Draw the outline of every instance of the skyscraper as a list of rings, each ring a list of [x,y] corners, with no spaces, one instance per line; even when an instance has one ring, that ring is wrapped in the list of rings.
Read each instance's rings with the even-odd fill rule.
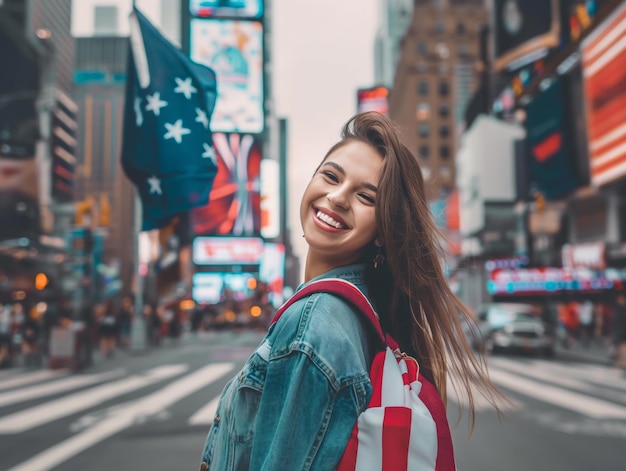
[[[483,0],[415,0],[410,25],[401,43],[400,56],[396,70],[390,97],[390,116],[407,129],[406,140],[418,157],[427,183],[427,194],[429,199],[445,198],[453,189],[455,180],[454,156],[458,143],[458,130],[466,106],[476,86],[478,69],[480,34],[488,22],[488,14]]]

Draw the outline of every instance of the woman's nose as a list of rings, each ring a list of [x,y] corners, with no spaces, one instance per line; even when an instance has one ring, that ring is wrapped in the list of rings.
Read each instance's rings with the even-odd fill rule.
[[[344,193],[340,191],[333,191],[335,192],[328,193],[327,196],[327,200],[332,204],[343,208],[347,207],[347,201],[348,201]]]

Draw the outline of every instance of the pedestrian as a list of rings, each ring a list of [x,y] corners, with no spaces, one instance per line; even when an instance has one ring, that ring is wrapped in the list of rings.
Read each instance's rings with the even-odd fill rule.
[[[0,368],[7,368],[12,366],[13,351],[11,329],[12,329],[11,320],[11,309],[9,306],[0,304]]]
[[[423,177],[415,156],[400,141],[392,121],[378,113],[370,112],[354,116],[344,126],[341,140],[330,149],[313,175],[301,199],[300,212],[303,235],[308,245],[303,286],[317,279],[338,278],[355,284],[377,309],[383,327],[399,343],[402,350],[419,361],[420,371],[433,383],[444,402],[447,396],[446,382],[450,374],[468,397],[472,422],[475,387],[494,404],[499,393],[486,376],[479,357],[474,355],[465,338],[458,313],[470,321],[471,313],[452,292],[444,274],[442,245],[426,199]],[[369,376],[369,367],[377,347],[368,322],[346,301],[327,293],[314,293],[290,306],[278,321],[270,327],[263,341],[238,374],[225,386],[219,401],[214,421],[203,448],[201,470],[333,470],[342,458],[357,418],[367,408],[373,388]]]
[[[621,369],[626,373],[626,292],[623,290],[616,294],[613,312],[612,329],[613,342],[615,359],[614,363],[615,367]]]
[[[582,345],[587,348],[588,348],[593,337],[594,327],[593,323],[594,321],[594,305],[590,300],[586,300],[580,304],[578,308],[578,319],[581,341]]]

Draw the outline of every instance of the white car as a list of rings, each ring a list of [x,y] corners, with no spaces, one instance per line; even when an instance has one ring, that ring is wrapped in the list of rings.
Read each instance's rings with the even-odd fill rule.
[[[489,353],[496,353],[506,350],[515,350],[541,354],[551,358],[554,354],[556,339],[553,329],[541,319],[532,305],[519,303],[490,303],[482,306],[476,311],[478,330],[472,339],[473,346],[477,349],[484,349]]]

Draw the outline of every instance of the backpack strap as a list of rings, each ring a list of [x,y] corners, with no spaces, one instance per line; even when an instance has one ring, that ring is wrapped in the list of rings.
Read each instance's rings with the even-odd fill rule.
[[[393,349],[398,348],[398,344],[389,335],[385,335],[380,324],[379,318],[370,302],[367,298],[354,284],[339,278],[327,278],[314,281],[305,286],[292,295],[277,311],[273,319],[272,323],[277,322],[287,308],[297,301],[314,293],[323,292],[335,295],[342,298],[352,304],[367,319],[369,323],[374,329],[381,342],[389,346]]]

